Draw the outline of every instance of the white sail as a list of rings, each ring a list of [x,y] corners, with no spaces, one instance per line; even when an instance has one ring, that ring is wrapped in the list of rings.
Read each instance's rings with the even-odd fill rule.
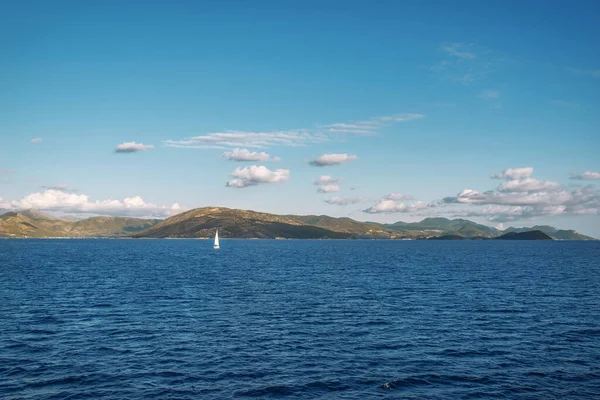
[[[212,246],[216,249],[220,248],[219,243],[218,230],[217,228],[214,241],[214,246]]]

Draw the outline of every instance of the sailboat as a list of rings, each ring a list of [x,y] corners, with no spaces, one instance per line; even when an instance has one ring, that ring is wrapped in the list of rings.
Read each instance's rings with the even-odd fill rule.
[[[214,249],[218,249],[220,248],[219,244],[218,229],[219,228],[217,228],[214,241]]]

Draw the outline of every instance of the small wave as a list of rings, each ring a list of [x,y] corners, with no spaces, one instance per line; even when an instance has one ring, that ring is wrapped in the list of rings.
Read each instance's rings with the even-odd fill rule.
[[[235,392],[235,396],[244,397],[273,397],[277,398],[280,396],[286,396],[294,394],[294,390],[291,386],[285,385],[274,385],[270,386],[242,391]]]
[[[391,390],[407,387],[420,386],[438,384],[452,384],[458,382],[465,382],[483,384],[489,384],[493,382],[491,378],[484,376],[456,375],[430,374],[425,374],[423,375],[411,376],[390,381],[381,385],[381,388]]]

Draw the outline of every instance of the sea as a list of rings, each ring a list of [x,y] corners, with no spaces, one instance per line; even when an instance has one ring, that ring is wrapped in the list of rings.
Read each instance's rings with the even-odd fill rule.
[[[0,241],[0,399],[493,399],[600,399],[600,242],[560,241],[226,240],[217,251],[208,240],[12,239]]]

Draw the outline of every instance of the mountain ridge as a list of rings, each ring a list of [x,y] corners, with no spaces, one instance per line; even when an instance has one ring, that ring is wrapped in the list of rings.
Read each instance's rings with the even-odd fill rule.
[[[223,207],[203,207],[190,210],[162,220],[125,217],[97,216],[75,221],[70,221],[54,218],[35,210],[25,210],[0,214],[0,237],[121,237],[144,238],[206,238],[214,236],[214,231],[218,226],[221,237],[258,238],[282,238],[301,239],[312,238],[343,239],[425,239],[438,237],[451,240],[466,239],[492,239],[508,233],[519,233],[531,231],[540,231],[556,240],[597,240],[572,230],[565,230],[543,225],[537,225],[531,228],[509,228],[501,230],[464,219],[451,219],[440,217],[426,218],[419,222],[410,223],[399,221],[392,224],[359,221],[346,217],[337,218],[325,215],[280,215],[248,210],[234,209]]]
[[[15,212],[10,212],[0,215],[0,237],[9,238],[13,237],[17,238],[30,237],[36,238],[59,237],[129,237],[133,233],[147,228],[159,222],[159,220],[145,219],[126,217],[97,216],[75,221],[69,221],[51,217],[36,210],[29,209]]]

